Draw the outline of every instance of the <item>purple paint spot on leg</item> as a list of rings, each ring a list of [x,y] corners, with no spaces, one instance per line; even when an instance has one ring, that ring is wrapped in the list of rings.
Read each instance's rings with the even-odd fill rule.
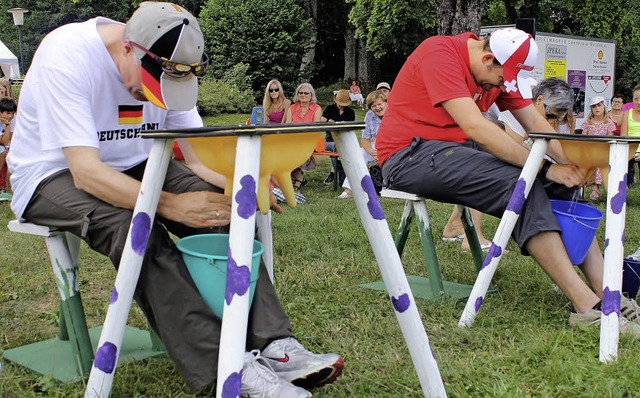
[[[483,302],[483,297],[481,296],[477,298],[475,302],[475,311],[476,315],[478,313]]]
[[[114,344],[109,342],[105,342],[101,347],[99,347],[96,353],[94,361],[94,366],[105,373],[110,374],[114,371],[117,358],[117,349]]]
[[[252,176],[248,175],[244,175],[240,180],[241,189],[236,194],[235,199],[238,204],[237,212],[240,217],[247,219],[256,213],[256,183]]]
[[[134,252],[139,255],[143,256],[145,252],[149,237],[151,226],[151,220],[149,215],[143,212],[139,212],[133,217],[131,231],[131,245]]]
[[[626,200],[627,187],[626,184],[626,179],[619,182],[618,189],[617,193],[612,196],[611,203],[611,209],[614,214],[620,214],[622,210]]]
[[[223,385],[222,398],[235,398],[240,396],[241,391],[241,387],[242,371],[238,372],[240,373],[235,372],[229,375],[227,379],[224,381]]]
[[[623,233],[621,237],[621,241],[624,246],[625,238],[625,234],[623,230]]]
[[[604,245],[605,251],[606,249],[609,245],[609,239],[607,239],[609,238],[605,239]]]
[[[492,260],[494,258],[495,258],[499,257],[502,253],[502,249],[494,243],[492,242],[491,246],[489,250],[486,255],[480,270],[482,270],[488,266]]]
[[[620,291],[611,291],[608,286],[603,290],[602,301],[602,313],[605,315],[609,315],[615,312],[620,316],[620,305],[621,295]]]
[[[227,305],[231,304],[234,294],[240,296],[244,295],[248,291],[250,284],[250,271],[247,265],[238,266],[231,253],[231,249],[229,249],[228,256],[227,273],[225,294],[225,298]]]
[[[118,299],[118,293],[116,288],[115,285],[112,291],[111,299],[110,300],[110,304],[114,304]]]
[[[361,185],[363,189],[367,195],[369,199],[367,203],[368,210],[373,218],[377,220],[384,220],[384,213],[381,206],[379,199],[370,175],[366,174],[361,181]]]
[[[517,182],[511,197],[507,205],[506,209],[515,213],[519,214],[521,211],[525,201],[525,197],[524,193],[526,185],[526,181],[524,179],[520,178]]]
[[[400,297],[396,299],[396,298],[392,296],[392,303],[396,311],[400,312],[401,313],[405,312],[409,307],[410,305],[410,300],[408,294],[404,293]]]

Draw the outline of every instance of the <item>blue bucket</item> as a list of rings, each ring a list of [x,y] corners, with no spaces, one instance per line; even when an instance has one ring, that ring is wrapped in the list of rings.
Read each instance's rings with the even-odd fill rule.
[[[632,299],[636,299],[640,285],[640,262],[626,257],[623,261],[623,269],[622,290],[623,294]]]
[[[229,234],[201,234],[186,237],[179,240],[176,245],[180,252],[188,270],[205,302],[216,315],[221,318],[223,313],[226,283],[226,277],[229,243]],[[249,301],[251,306],[259,271],[260,257],[264,250],[263,245],[254,239],[250,279]]]
[[[589,248],[594,238],[600,222],[603,217],[602,211],[592,206],[582,203],[571,201],[555,200],[551,200],[551,206],[561,229],[561,237],[572,264],[579,265],[583,263]]]

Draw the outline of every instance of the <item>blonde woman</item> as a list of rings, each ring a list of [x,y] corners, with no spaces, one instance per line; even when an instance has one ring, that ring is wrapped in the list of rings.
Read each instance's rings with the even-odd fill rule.
[[[296,89],[293,99],[293,103],[285,113],[285,119],[284,123],[302,123],[317,122],[321,121],[322,115],[322,108],[317,102],[315,91],[311,84],[307,83],[301,83]],[[292,171],[291,175],[293,186],[296,191],[300,189],[305,183],[303,169],[310,170],[314,168],[315,164],[311,167],[305,167],[308,162],[303,166],[299,167]]]
[[[291,105],[291,101],[286,98],[283,88],[280,82],[274,79],[270,81],[266,86],[263,101],[263,107],[268,119],[268,124],[278,124],[282,123],[286,112]]]

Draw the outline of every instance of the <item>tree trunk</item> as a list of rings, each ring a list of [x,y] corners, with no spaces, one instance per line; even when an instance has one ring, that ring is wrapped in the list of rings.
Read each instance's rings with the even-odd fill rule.
[[[344,71],[342,80],[350,82],[353,79],[358,79],[358,67],[360,63],[359,50],[356,44],[356,40],[351,26],[347,25],[345,30],[344,37],[345,44],[344,51]]]
[[[377,80],[377,61],[370,52],[366,51],[366,41],[363,37],[358,40],[358,79],[361,85],[361,86],[374,85]],[[362,94],[366,96],[365,93]]]
[[[455,35],[460,33],[469,31],[478,34],[480,29],[480,25],[483,0],[440,0],[438,7],[438,34],[443,35]]]
[[[300,68],[301,74],[302,81],[309,81],[313,72],[312,68],[313,66],[315,55],[317,39],[317,20],[318,16],[317,9],[317,0],[306,0],[305,3],[308,15],[312,20],[312,24],[313,24],[309,41],[306,53],[302,57]]]

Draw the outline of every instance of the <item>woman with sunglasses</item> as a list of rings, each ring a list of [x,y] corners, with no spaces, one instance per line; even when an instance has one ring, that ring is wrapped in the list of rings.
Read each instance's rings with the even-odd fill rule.
[[[268,119],[268,124],[278,124],[282,122],[286,112],[291,105],[291,101],[287,99],[284,93],[282,85],[279,81],[274,79],[270,81],[266,86],[263,101],[263,107]]]
[[[533,90],[533,101],[536,108],[547,120],[557,133],[566,134],[574,134],[576,122],[573,112],[573,102],[574,104],[573,89],[564,81],[557,78],[548,78],[541,81]]]
[[[321,121],[322,115],[322,107],[318,105],[315,91],[310,83],[302,83],[296,89],[293,99],[293,103],[288,109],[285,114],[285,118],[284,123],[304,123],[317,122]],[[303,170],[311,170],[316,167],[314,163],[312,166],[310,161],[292,171],[291,175],[293,186],[296,191],[300,189],[305,183]]]
[[[606,135],[613,135],[616,128],[614,121],[608,116],[604,97],[600,96],[596,96],[590,99],[590,112],[586,120],[582,123],[581,127],[585,135],[597,135],[601,136]],[[600,169],[596,169],[595,184],[589,198],[593,201],[597,201],[599,198],[599,189],[603,182],[603,181]]]

